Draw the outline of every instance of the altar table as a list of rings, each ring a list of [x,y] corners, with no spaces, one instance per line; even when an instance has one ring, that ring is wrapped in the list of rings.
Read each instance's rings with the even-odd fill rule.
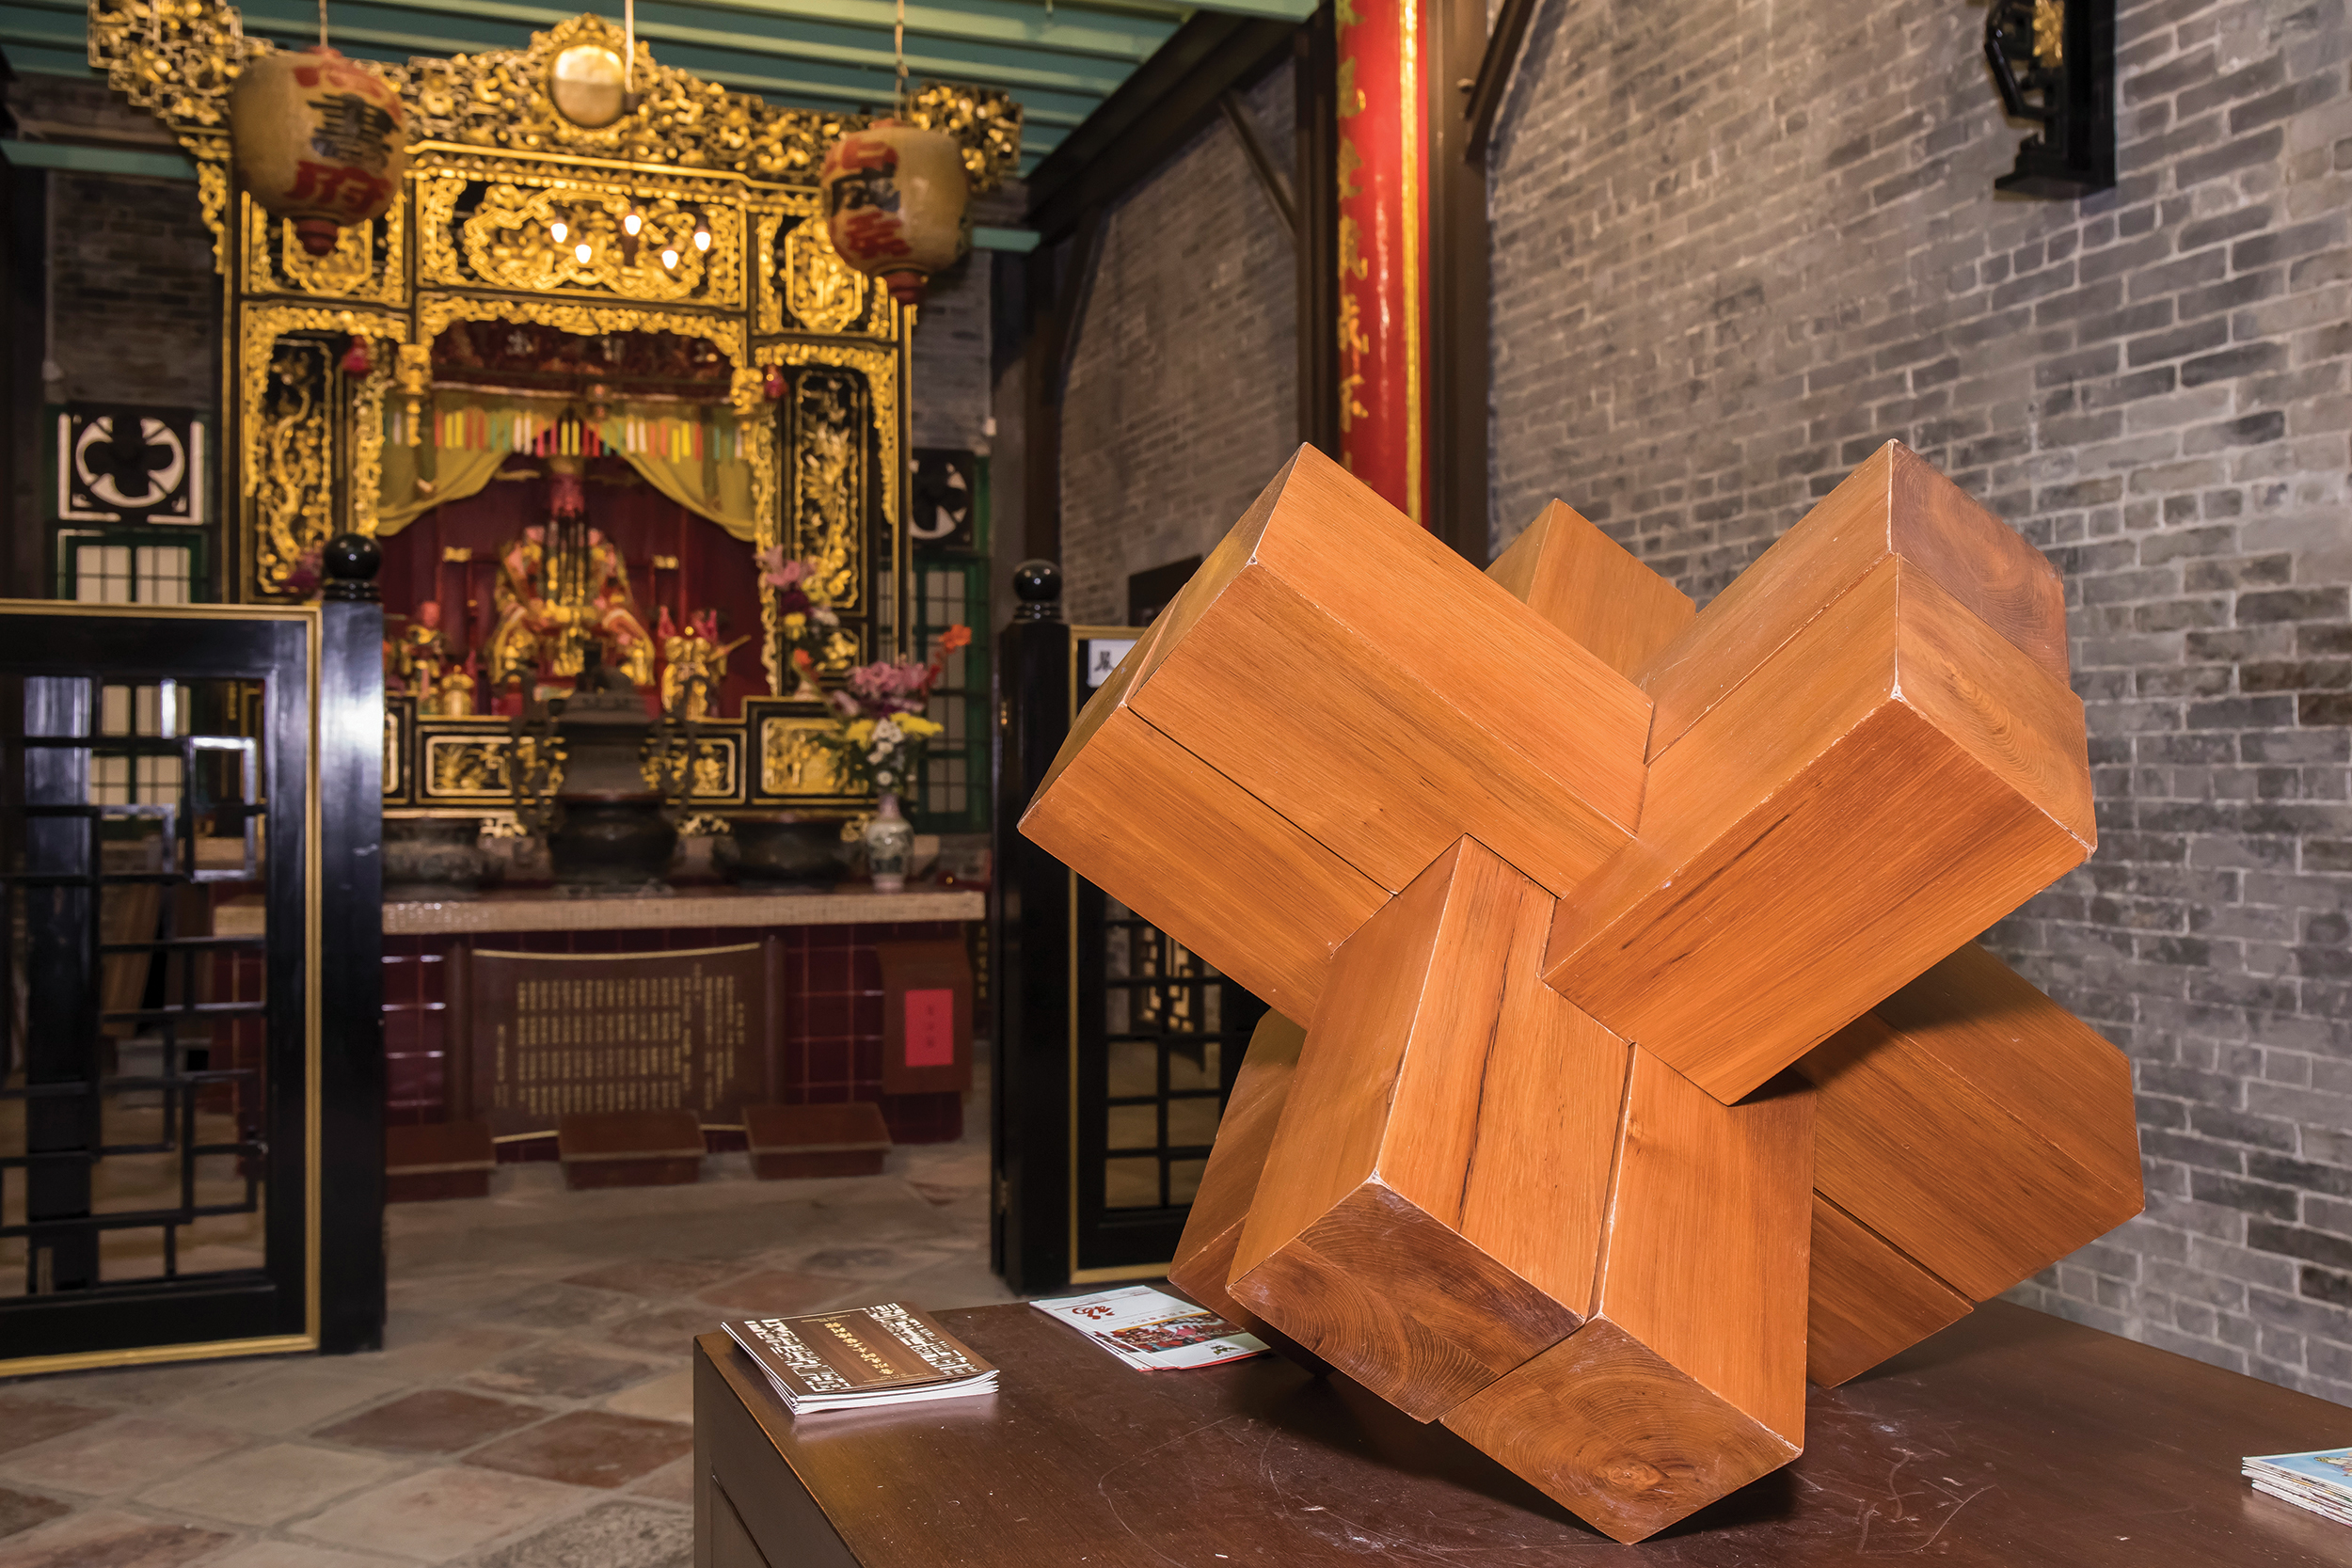
[[[2265,1568],[2352,1562],[2352,1530],[2254,1493],[2238,1473],[2239,1457],[2352,1443],[2352,1410],[1996,1301],[1854,1383],[1811,1393],[1803,1458],[1639,1546],[1617,1546],[1441,1428],[1419,1425],[1338,1376],[1319,1380],[1273,1356],[1197,1371],[1136,1372],[1025,1305],[940,1312],[947,1328],[1002,1369],[1001,1391],[972,1400],[793,1418],[723,1333],[700,1336],[695,1355],[695,1568],[936,1568],[949,1564],[1108,1568],[1308,1568],[1385,1562],[1518,1568],[1607,1560],[1653,1568],[1831,1568],[1901,1557],[1968,1568]]]

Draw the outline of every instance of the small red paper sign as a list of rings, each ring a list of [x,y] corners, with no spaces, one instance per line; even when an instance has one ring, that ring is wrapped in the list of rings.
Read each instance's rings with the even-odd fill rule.
[[[908,1068],[950,1067],[955,1061],[954,990],[946,988],[906,990],[905,997],[904,1063]]]

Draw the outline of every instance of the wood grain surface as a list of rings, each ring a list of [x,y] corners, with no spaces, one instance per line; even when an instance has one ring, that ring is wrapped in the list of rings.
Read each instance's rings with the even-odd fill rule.
[[[1565,1339],[1444,1414],[1445,1424],[1615,1540],[1641,1541],[1790,1460],[1803,1450],[1812,1092],[1787,1077],[1740,1105],[1724,1106],[1646,1051],[1633,1050],[1605,1228],[1587,1320]]]
[[[1246,1309],[1416,1416],[1430,1418],[1573,1329],[1591,1286],[1627,1051],[1541,984],[1538,971],[1551,898],[1476,840],[1464,839],[1387,906],[1335,958],[1324,1005],[1310,1030],[1232,1266],[1228,1292]]]
[[[1796,1070],[1816,1085],[1819,1124],[1815,1183],[1823,1196],[1959,1293],[1979,1301],[1994,1296],[2140,1212],[2144,1203],[2128,1063],[2120,1051],[1972,942],[1803,1059]]]
[[[1589,873],[1632,832],[1641,812],[1649,702],[1634,685],[1435,541],[1322,454],[1305,448],[1163,615],[1167,624],[1142,651],[1125,699],[1134,711],[1391,892],[1399,890],[1459,835],[1475,834],[1557,895]]]
[[[2348,1568],[2352,1531],[2252,1492],[2237,1473],[2239,1456],[2341,1444],[2344,1407],[1995,1301],[1863,1379],[1809,1395],[1804,1455],[1629,1553],[1441,1426],[1418,1424],[1342,1378],[1315,1378],[1272,1356],[1181,1374],[1136,1372],[1025,1304],[939,1312],[946,1328],[1003,1370],[1001,1391],[982,1399],[792,1418],[723,1336],[703,1336],[695,1353],[698,1507],[715,1476],[772,1563],[990,1568],[1082,1564],[1087,1568],[1363,1568],[1371,1562],[1538,1568],[1639,1562],[1645,1568],[1872,1568],[1905,1560],[1953,1568]]]
[[[1147,638],[1091,698],[1022,819],[1023,833],[1277,1008],[1297,1018],[1312,1016],[1332,951],[1386,901],[1389,894],[1301,830],[1138,718],[1124,703],[1129,683],[1151,642]]]
[[[1813,1196],[1806,1361],[1806,1378],[1824,1388],[1843,1384],[1952,1323],[1972,1310],[1972,1304],[1816,1192]]]
[[[1554,499],[1488,568],[1486,575],[1611,668],[1637,681],[1662,650],[1689,627],[1696,612],[1692,600],[1564,502]]]
[[[2068,678],[2063,586],[2056,568],[2023,539],[1900,443],[1890,442],[1865,462],[1737,578],[1643,672],[1642,684],[1658,704],[1650,748],[1653,757],[1676,743],[1702,715],[1759,670],[1773,653],[1889,556],[1906,560],[2063,686]]]
[[[1965,607],[1899,558],[1883,561],[1655,759],[1641,835],[1561,903],[1548,960],[1548,980],[1614,1032],[1652,1050],[1724,1101],[1740,1097],[2087,857],[2094,842],[2079,699],[2005,639],[1989,636]]]
[[[1219,1121],[1214,1143],[1168,1274],[1169,1281],[1199,1304],[1252,1331],[1264,1325],[1229,1296],[1226,1288],[1244,1225],[1259,1184],[1305,1038],[1306,1029],[1278,1011],[1269,1011],[1256,1026]]]

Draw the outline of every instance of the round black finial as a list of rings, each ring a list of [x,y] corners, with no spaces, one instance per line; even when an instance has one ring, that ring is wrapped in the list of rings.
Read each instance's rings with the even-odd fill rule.
[[[1061,573],[1056,562],[1034,558],[1016,566],[1012,580],[1015,594],[1022,601],[1013,617],[1020,621],[1057,621],[1060,619],[1058,603],[1061,592]]]
[[[373,538],[354,532],[344,532],[332,537],[322,549],[322,563],[326,576],[325,597],[337,600],[372,602],[381,597],[373,580],[382,564],[382,550]]]

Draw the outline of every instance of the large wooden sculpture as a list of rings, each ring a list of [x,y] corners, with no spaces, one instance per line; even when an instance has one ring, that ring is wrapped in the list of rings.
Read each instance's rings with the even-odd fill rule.
[[[1023,820],[1025,833],[1274,1005],[1244,1066],[1170,1278],[1311,1363],[1331,1365],[1422,1420],[1439,1420],[1616,1540],[1638,1541],[1800,1453],[1805,1382],[1851,1378],[2137,1212],[2141,1199],[2128,1069],[2114,1049],[1977,946],[1973,937],[2089,854],[2095,841],[2081,705],[2067,687],[2062,588],[2046,561],[1906,450],[1892,443],[1866,462],[1703,612],[1559,501],[1482,576],[1312,449],[1301,449],[1091,702]]]

